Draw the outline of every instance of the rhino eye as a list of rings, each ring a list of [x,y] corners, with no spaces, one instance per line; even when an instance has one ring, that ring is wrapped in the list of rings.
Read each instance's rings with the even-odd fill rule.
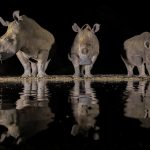
[[[12,42],[15,40],[11,38],[9,39],[7,40],[12,43]]]
[[[4,39],[7,41],[10,39],[6,38]]]
[[[11,38],[5,38],[5,40],[11,43],[15,40]]]

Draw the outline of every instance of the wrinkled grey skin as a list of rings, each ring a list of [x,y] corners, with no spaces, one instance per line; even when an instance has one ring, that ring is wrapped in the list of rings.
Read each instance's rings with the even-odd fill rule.
[[[79,77],[80,75],[80,66],[81,64],[82,68],[81,74],[82,76],[85,70],[85,77],[90,77],[91,75],[91,70],[96,60],[99,53],[99,48],[100,48],[98,39],[95,34],[95,32],[98,32],[100,28],[100,26],[99,24],[95,24],[91,30],[91,27],[87,24],[85,24],[81,29],[75,22],[72,27],[73,31],[76,32],[77,32],[77,34],[74,40],[71,50],[71,56],[68,55],[69,60],[71,61],[74,67],[75,72],[74,75],[75,77]]]
[[[132,76],[134,75],[133,71],[134,67],[137,67],[139,72],[139,76],[145,77],[146,75],[145,70],[145,66],[146,64],[146,68],[150,76],[150,50],[149,46],[150,40],[150,33],[148,32],[143,32],[142,34],[134,36],[134,37],[127,39],[124,43],[124,49],[126,54],[126,58],[121,57],[124,62],[126,66],[128,74],[128,76]]]
[[[29,18],[25,15],[19,16],[19,11],[15,11],[13,14],[14,21],[10,22],[4,21],[0,16],[0,21],[3,25],[8,27],[6,32],[0,39],[0,59],[3,60],[7,59],[11,57],[16,54],[22,65],[24,69],[24,74],[21,76],[26,77],[33,76],[42,77],[46,76],[45,69],[46,71],[49,62],[48,58],[50,50],[55,41],[54,36],[49,32],[36,23],[33,19]]]

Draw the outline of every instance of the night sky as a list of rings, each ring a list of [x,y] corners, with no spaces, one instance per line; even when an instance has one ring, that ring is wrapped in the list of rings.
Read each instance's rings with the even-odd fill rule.
[[[58,74],[62,75],[74,73],[73,65],[68,59],[68,54],[70,51],[71,46],[76,33],[72,31],[72,25],[75,21],[80,27],[87,22],[91,27],[95,23],[101,24],[100,31],[96,33],[97,36],[100,42],[100,53],[93,67],[92,72],[94,74],[126,74],[126,70],[125,66],[120,57],[122,49],[123,41],[137,34],[139,34],[145,31],[150,31],[150,9],[147,1],[143,1],[139,3],[137,1],[133,2],[126,0],[121,0],[118,2],[115,0],[102,0],[104,1],[98,0],[87,1],[79,0],[81,1],[70,0],[64,1],[58,0],[52,1],[38,0],[38,2],[26,0],[6,0],[1,3],[0,15],[4,20],[13,21],[12,14],[14,10],[20,10],[20,15],[24,14],[33,19],[43,27],[49,31],[54,35],[56,42],[55,46],[55,50],[52,54],[50,63],[46,72],[50,75]],[[16,56],[14,56],[0,64],[0,75],[20,75],[24,72],[22,66]],[[3,35],[7,28],[0,25],[0,34]]]

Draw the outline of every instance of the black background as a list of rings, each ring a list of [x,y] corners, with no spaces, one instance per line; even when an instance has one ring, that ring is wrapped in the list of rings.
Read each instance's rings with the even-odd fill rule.
[[[43,27],[51,32],[54,36],[56,40],[56,44],[54,53],[53,53],[51,62],[49,64],[47,71],[48,74],[63,74],[61,75],[69,74],[73,74],[74,70],[72,65],[67,56],[70,51],[71,46],[76,33],[73,32],[71,26],[75,21],[80,27],[87,22],[91,27],[95,23],[100,23],[101,25],[100,31],[96,33],[97,36],[100,42],[100,54],[92,69],[92,74],[126,74],[126,70],[125,66],[120,57],[122,49],[123,41],[133,36],[142,32],[150,30],[150,9],[149,5],[147,1],[117,0],[119,1],[113,0],[94,0],[90,1],[76,0],[70,0],[63,1],[57,0],[53,1],[47,0],[48,1],[42,0],[35,1],[31,0],[14,0],[10,1],[6,0],[1,2],[0,15],[4,20],[13,21],[12,14],[14,10],[20,10],[20,15],[24,14],[32,18]],[[0,75],[20,75],[23,73],[23,69],[16,55],[0,64]],[[0,35],[2,35],[6,32],[7,28],[0,25]]]

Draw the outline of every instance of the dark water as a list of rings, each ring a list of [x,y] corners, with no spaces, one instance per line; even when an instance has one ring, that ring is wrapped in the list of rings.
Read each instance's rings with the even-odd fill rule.
[[[138,150],[136,149],[145,150],[150,149],[150,82],[146,81],[110,82],[91,82],[90,80],[80,81],[76,81],[69,83],[53,83],[42,80],[37,81],[35,80],[24,80],[23,82],[13,83],[14,82],[0,84],[0,150],[101,150]]]

